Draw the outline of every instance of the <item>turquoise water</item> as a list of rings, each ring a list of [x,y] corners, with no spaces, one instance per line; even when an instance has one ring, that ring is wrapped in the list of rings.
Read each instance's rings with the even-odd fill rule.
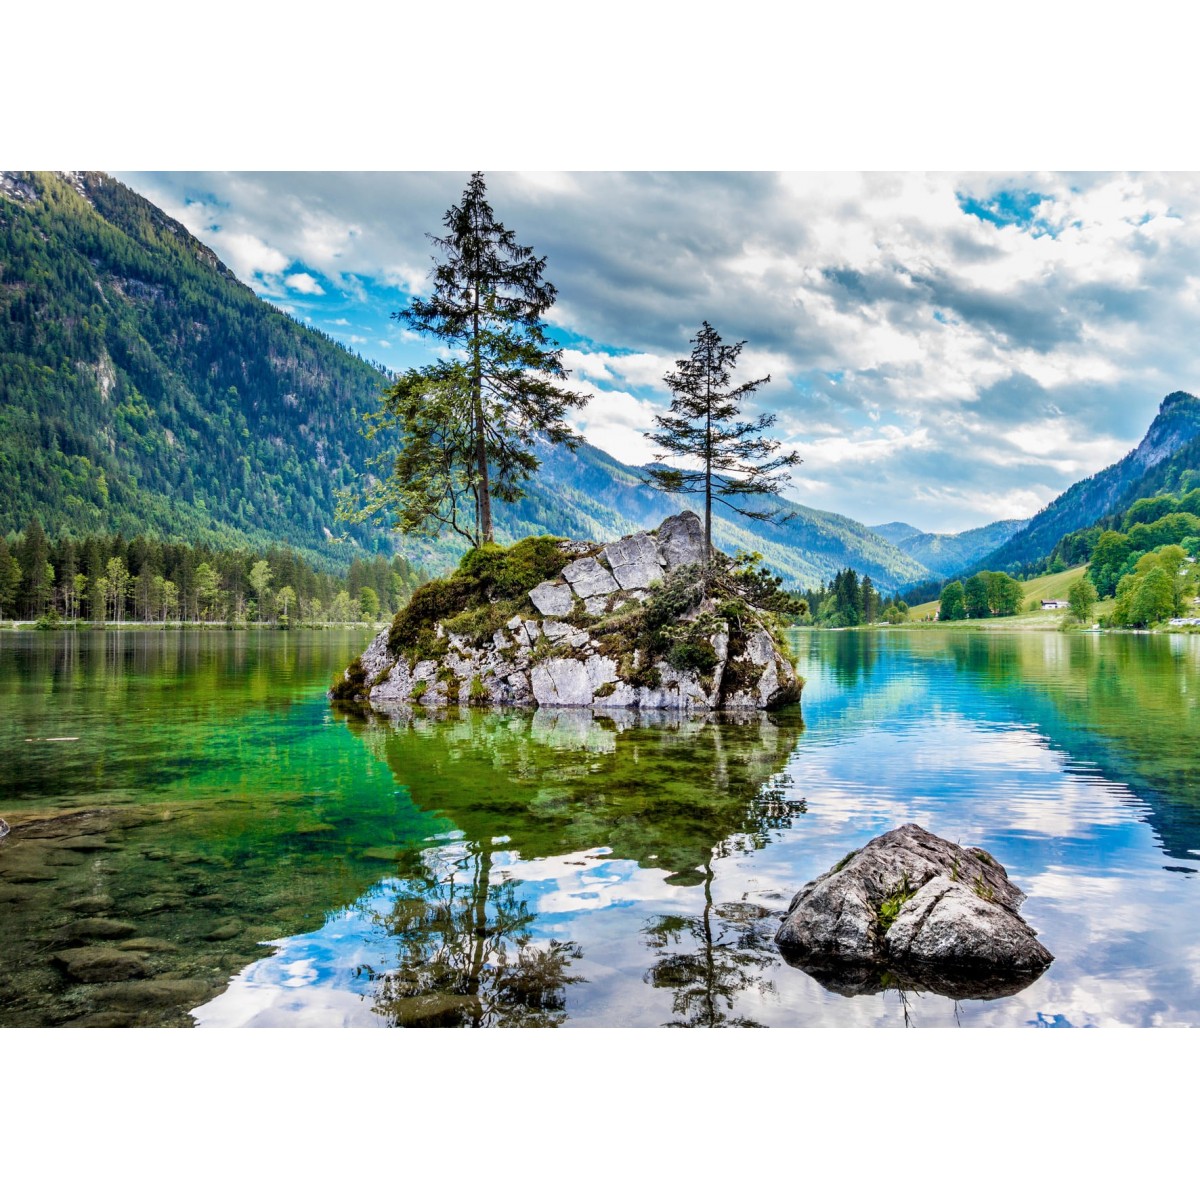
[[[140,630],[0,635],[0,752],[6,765],[0,811],[13,830],[0,844],[0,1023],[8,1025],[954,1025],[1066,1026],[1200,1024],[1197,882],[1200,854],[1200,763],[1194,752],[1200,684],[1200,639],[925,630],[793,634],[807,684],[802,712],[744,719],[597,718],[569,710],[370,720],[329,708],[323,689],[367,635]],[[873,835],[911,819],[945,837],[991,850],[1028,896],[1022,911],[1056,959],[1037,982],[1005,999],[955,1001],[927,992],[840,996],[782,961],[771,940],[793,891]]]

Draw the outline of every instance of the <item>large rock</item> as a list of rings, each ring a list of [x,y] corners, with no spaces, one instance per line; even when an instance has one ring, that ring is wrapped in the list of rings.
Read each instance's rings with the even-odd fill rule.
[[[391,631],[379,632],[345,676],[350,696],[383,710],[505,705],[674,711],[775,709],[799,700],[802,683],[763,613],[741,622],[734,638],[710,601],[687,619],[703,617],[716,660],[711,669],[675,669],[660,648],[647,662],[637,614],[665,573],[701,562],[703,546],[700,518],[686,511],[665,521],[654,534],[638,533],[601,546],[590,542],[561,542],[558,548],[570,561],[528,592],[530,607],[504,613],[503,624],[485,619],[481,633],[447,631],[457,613],[448,613],[427,631],[433,635],[395,654],[389,646]],[[432,657],[417,659],[416,650]]]
[[[566,584],[554,584],[549,581],[544,581],[536,586],[529,594],[530,600],[542,615],[548,617],[565,617],[572,611],[575,597],[570,586]]]
[[[1038,976],[1054,959],[1016,911],[1025,896],[1008,878],[1004,868],[984,850],[959,846],[910,823],[874,839],[797,892],[775,940],[789,961],[808,971],[828,988],[850,994],[879,989],[885,971],[919,987],[954,995],[1003,994]],[[980,981],[980,989],[971,990],[972,977]]]
[[[614,576],[622,589],[644,589],[663,579],[658,546],[655,539],[642,531],[605,545],[604,554]]]
[[[599,563],[595,556],[575,560],[562,569],[562,574],[578,596],[584,599],[596,596],[606,596],[618,590],[618,584],[612,573]]]
[[[698,565],[704,561],[704,533],[702,520],[696,513],[686,510],[665,520],[657,531],[655,537],[661,557],[667,570],[673,570],[681,566]]]
[[[552,658],[534,666],[531,673],[531,679],[533,694],[539,705],[548,706],[576,707],[591,706],[594,694],[594,687],[590,679],[585,663],[573,658]]]

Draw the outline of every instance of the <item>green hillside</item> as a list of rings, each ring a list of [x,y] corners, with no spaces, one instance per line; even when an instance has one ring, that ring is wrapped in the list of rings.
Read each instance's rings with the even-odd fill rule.
[[[1128,506],[1136,499],[1175,485],[1165,481],[1174,473],[1176,479],[1184,469],[1200,467],[1200,399],[1180,390],[1165,397],[1156,416],[1141,443],[1117,463],[1073,485],[1030,520],[1020,532],[964,572],[969,575],[980,569],[1022,572],[1037,568],[1063,536],[1090,526],[1110,514]]]
[[[1066,599],[1069,588],[1085,574],[1086,564],[1073,567],[1067,570],[1043,575],[1024,581],[1021,585],[1023,594],[1022,611],[1014,616],[956,621],[940,627],[945,628],[961,628],[979,626],[1014,628],[1056,628],[1061,624],[1064,613],[1060,611],[1037,612],[1031,613],[1025,610],[1030,603],[1052,598]],[[910,608],[909,621],[918,622],[935,619],[939,602],[935,600]],[[1112,605],[1101,603],[1096,608],[1097,615],[1105,614]]]
[[[36,514],[53,533],[136,533],[237,547],[286,542],[331,562],[344,562],[361,547],[330,543],[335,494],[363,465],[366,450],[351,412],[374,405],[383,378],[374,368],[259,299],[183,228],[133,191],[101,174],[60,176],[5,173],[0,180],[0,532],[15,532]],[[389,540],[371,532],[360,549],[388,550]]]

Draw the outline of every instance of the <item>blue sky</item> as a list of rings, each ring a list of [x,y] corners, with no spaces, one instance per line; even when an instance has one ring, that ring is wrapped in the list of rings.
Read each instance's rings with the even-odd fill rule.
[[[661,380],[705,319],[730,341],[745,340],[742,378],[772,376],[757,401],[778,416],[777,433],[803,457],[788,494],[804,503],[875,523],[901,519],[926,530],[951,531],[1033,513],[1076,480],[1112,463],[1138,442],[1167,392],[1200,388],[1195,330],[1200,311],[1200,182],[1193,174],[1058,174],[630,172],[493,172],[486,179],[497,217],[548,259],[546,274],[560,294],[550,318],[576,386],[593,397],[576,421],[588,439],[626,462],[647,461],[654,449],[643,435],[670,400]],[[434,250],[428,240],[465,186],[466,172],[118,172],[118,176],[181,220],[258,293],[371,360],[398,369],[427,362],[438,352],[390,317],[426,289]]]

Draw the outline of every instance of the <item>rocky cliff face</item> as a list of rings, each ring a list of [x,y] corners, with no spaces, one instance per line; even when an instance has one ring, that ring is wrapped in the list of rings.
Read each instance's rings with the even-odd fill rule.
[[[551,549],[558,570],[509,602],[489,600],[473,610],[431,620],[427,634],[412,637],[413,613],[401,613],[391,629],[378,635],[334,691],[341,698],[363,700],[379,708],[419,704],[426,707],[498,705],[691,711],[775,709],[799,701],[802,683],[772,630],[772,617],[743,603],[700,598],[697,574],[703,551],[702,525],[695,513],[685,512],[666,520],[656,531],[636,533],[610,543],[558,542]]]

